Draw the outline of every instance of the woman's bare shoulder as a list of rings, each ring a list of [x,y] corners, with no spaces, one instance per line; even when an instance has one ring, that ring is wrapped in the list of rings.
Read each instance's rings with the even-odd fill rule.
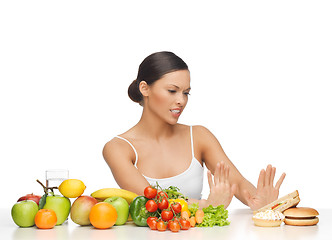
[[[104,146],[103,151],[103,155],[105,159],[110,160],[115,158],[115,159],[121,156],[121,158],[131,159],[133,154],[132,155],[132,150],[130,145],[125,141],[124,140],[117,137],[114,137],[114,138],[107,142]]]
[[[212,137],[213,135],[211,131],[207,128],[201,125],[193,125],[192,128],[192,130],[195,135],[195,136],[204,137]]]
[[[213,133],[207,128],[201,125],[196,125],[192,127],[193,135],[194,139],[196,139],[195,141],[197,142],[199,146],[203,146],[207,147],[214,146],[215,144],[219,145],[220,144],[219,142]]]

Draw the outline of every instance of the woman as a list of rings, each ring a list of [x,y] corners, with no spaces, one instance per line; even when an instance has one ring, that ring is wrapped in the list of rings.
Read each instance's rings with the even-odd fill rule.
[[[116,181],[120,187],[143,195],[144,188],[150,184],[155,185],[157,181],[161,187],[166,188],[170,186],[177,186],[182,193],[190,198],[189,202],[198,202],[201,209],[211,204],[214,206],[222,204],[226,207],[230,204],[231,200],[234,195],[241,201],[252,209],[255,210],[277,199],[280,186],[284,180],[285,174],[281,176],[277,183],[273,186],[276,169],[270,165],[260,172],[257,188],[244,178],[228,158],[217,140],[211,132],[202,126],[190,126],[179,124],[178,120],[188,101],[188,96],[190,92],[190,73],[185,62],[173,53],[169,52],[157,52],[147,57],[140,65],[137,78],[129,87],[128,94],[131,99],[144,107],[141,118],[137,124],[127,131],[107,142],[103,150],[103,156],[110,168]],[[201,199],[201,193],[203,185],[203,162],[208,169],[207,174],[210,189],[210,193],[207,199]]]

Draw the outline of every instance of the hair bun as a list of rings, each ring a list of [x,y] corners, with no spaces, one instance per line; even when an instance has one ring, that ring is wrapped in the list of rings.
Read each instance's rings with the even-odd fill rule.
[[[135,102],[140,103],[143,99],[143,97],[140,91],[139,92],[139,88],[138,84],[137,79],[133,81],[130,85],[128,89],[128,95],[131,100]]]

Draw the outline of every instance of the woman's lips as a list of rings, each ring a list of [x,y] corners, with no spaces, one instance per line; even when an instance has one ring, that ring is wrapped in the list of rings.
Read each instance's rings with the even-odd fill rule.
[[[170,111],[172,115],[173,116],[178,118],[181,114],[182,110],[181,112],[181,109],[171,109]]]

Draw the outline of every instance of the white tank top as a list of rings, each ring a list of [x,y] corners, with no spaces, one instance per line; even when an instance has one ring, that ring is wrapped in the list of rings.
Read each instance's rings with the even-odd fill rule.
[[[189,198],[201,199],[202,195],[204,169],[199,162],[194,156],[194,149],[192,131],[192,125],[190,127],[192,157],[190,166],[183,172],[177,175],[172,177],[164,178],[157,179],[148,177],[143,175],[146,179],[151,185],[156,185],[156,181],[163,188],[167,188],[170,186],[175,186],[179,188],[181,193],[182,193]],[[131,146],[135,153],[136,158],[135,163],[135,167],[137,168],[138,155],[136,150],[132,143],[131,143],[126,139],[119,136],[115,136],[127,142]]]

